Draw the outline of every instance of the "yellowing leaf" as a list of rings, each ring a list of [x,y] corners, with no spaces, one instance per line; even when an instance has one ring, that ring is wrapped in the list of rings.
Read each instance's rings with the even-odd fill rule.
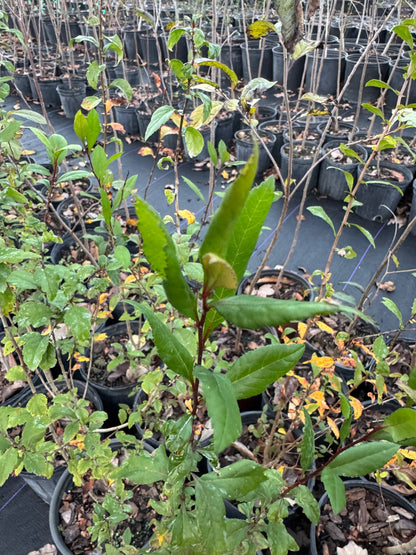
[[[102,305],[107,299],[109,295],[108,293],[102,293],[103,294],[100,294],[98,303],[100,304],[98,305]]]
[[[405,449],[401,449],[400,448],[399,453],[406,458],[413,460],[416,460],[416,451],[414,450]]]
[[[299,322],[298,325],[298,334],[301,339],[304,339],[306,333],[308,329],[308,325],[303,322]]]
[[[192,406],[192,401],[189,399],[188,399],[184,401],[185,406],[187,407],[190,412],[192,412],[193,407]]]
[[[112,122],[108,124],[114,131],[118,131],[122,133],[126,133],[125,129],[124,129],[123,125],[117,122]]]
[[[97,315],[98,318],[107,318],[111,315],[111,311],[105,310],[103,311],[99,311]]]
[[[320,403],[324,403],[325,401],[325,393],[322,391],[319,390],[315,391],[309,395],[309,398],[316,401]]]
[[[249,38],[253,39],[257,39],[263,37],[267,35],[271,32],[276,32],[276,27],[271,22],[263,20],[259,20],[250,24],[247,29],[247,34]]]
[[[337,425],[333,419],[328,416],[327,418],[327,422],[333,433],[338,440],[339,438],[339,430]]]
[[[105,333],[100,333],[94,337],[95,342],[99,342],[105,340],[107,338],[107,334]]]
[[[295,375],[296,378],[300,384],[304,389],[308,389],[309,385],[308,381],[304,377],[297,375]]]
[[[124,283],[129,284],[127,283],[131,283],[135,281],[136,281],[136,279],[134,275],[130,275],[125,279]]]
[[[136,226],[137,224],[137,219],[129,219],[126,221],[126,225],[131,226]]]
[[[186,209],[183,210],[179,210],[178,213],[179,217],[187,220],[188,224],[189,225],[195,222],[195,216],[193,213]]]
[[[153,150],[149,147],[142,147],[138,152],[139,155],[143,156],[147,156],[149,155],[153,157],[154,158],[155,156]]]
[[[334,364],[334,360],[332,357],[326,356],[320,357],[318,356],[314,353],[312,357],[309,361],[306,361],[314,364],[320,368],[331,368]]]
[[[349,400],[349,401],[352,407],[353,407],[354,415],[354,419],[359,419],[362,413],[363,409],[363,407],[360,401],[356,398],[350,395]]]
[[[173,121],[178,128],[180,126],[181,118],[181,116],[177,113],[175,112],[170,116],[171,121]],[[184,125],[186,125],[186,121],[184,119],[183,124]]]
[[[77,358],[77,361],[80,362],[89,362],[90,359],[88,357],[81,355],[80,354]]]
[[[44,335],[49,335],[51,332],[51,326],[49,325],[42,331],[41,335],[46,336]]]
[[[119,104],[119,102],[115,101],[116,100],[109,98],[111,99],[107,99],[105,105],[105,110],[107,114],[108,114],[112,107]]]
[[[36,152],[35,150],[26,150],[26,149],[22,151],[22,155],[27,156],[37,153]]]
[[[316,324],[318,327],[320,329],[325,332],[330,334],[334,334],[334,330],[329,326],[323,322],[319,321],[317,321]]]
[[[225,170],[223,170],[221,174],[224,179],[228,179],[229,177],[229,173]]]

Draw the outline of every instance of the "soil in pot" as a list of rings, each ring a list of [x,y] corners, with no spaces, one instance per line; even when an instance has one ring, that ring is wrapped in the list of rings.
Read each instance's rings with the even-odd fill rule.
[[[385,547],[408,542],[416,535],[416,510],[408,503],[405,508],[400,497],[394,496],[387,490],[376,485],[361,487],[359,482],[354,481],[355,487],[348,488],[346,492],[347,507],[337,515],[334,515],[329,502],[322,501],[321,518],[316,531],[318,545],[316,550],[311,548],[311,553],[330,555],[338,553],[337,548],[344,547],[351,541],[360,547],[367,550],[368,555],[380,555]]]
[[[244,130],[240,130],[235,133],[236,145],[236,155],[238,160],[247,161],[249,158],[253,150],[253,139],[250,131]],[[267,152],[263,146],[264,145],[259,145],[259,158],[257,170],[257,174],[263,173],[272,163]],[[260,131],[259,133],[270,152],[272,151],[276,140],[274,135],[266,131]]]
[[[290,144],[293,144],[293,158],[291,179],[295,181],[295,183],[292,187],[296,186],[304,177],[307,171],[311,168],[317,148],[317,143],[306,141],[296,141]],[[283,179],[287,179],[289,174],[289,143],[285,143],[281,149],[281,171]],[[312,174],[309,180],[308,191],[310,191],[317,186],[320,168],[320,164],[317,164],[312,171]],[[302,190],[298,190],[298,195],[302,194]]]
[[[96,221],[99,214],[101,213],[102,209],[100,201],[96,197],[78,195],[76,200],[72,197],[70,197],[59,204],[57,212],[65,222],[74,232],[81,228],[81,220],[88,227]]]
[[[300,275],[290,271],[285,270],[281,279],[277,291],[276,288],[280,271],[278,267],[274,269],[266,269],[261,272],[260,276],[255,285],[251,294],[263,297],[269,297],[286,300],[313,301],[314,294],[308,281]],[[238,289],[238,294],[249,294],[252,281],[256,274],[252,274],[242,280]]]

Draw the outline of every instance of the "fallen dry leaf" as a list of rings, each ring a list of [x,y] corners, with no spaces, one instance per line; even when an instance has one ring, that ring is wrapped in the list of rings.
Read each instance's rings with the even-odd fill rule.
[[[384,282],[386,283],[377,282],[377,288],[384,291],[391,292],[395,291],[396,287],[394,283],[395,282],[390,281]]]
[[[46,545],[40,548],[40,549],[36,551],[32,551],[27,555],[57,555],[57,549],[55,545],[51,544],[46,544]]]

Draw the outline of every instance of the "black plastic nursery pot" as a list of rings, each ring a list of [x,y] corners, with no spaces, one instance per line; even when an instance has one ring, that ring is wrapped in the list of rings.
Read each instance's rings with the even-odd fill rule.
[[[412,187],[413,196],[412,197],[411,209],[409,215],[409,222],[416,217],[416,178],[413,182]],[[416,225],[411,229],[411,233],[414,237],[416,234]]]
[[[138,109],[134,106],[114,106],[113,109],[114,109],[115,121],[123,126],[124,131],[126,135],[135,135],[139,134],[139,123],[136,114]]]
[[[243,73],[242,50],[240,46],[241,42],[229,42],[221,47],[220,61],[234,71],[239,79],[243,78]]]
[[[242,53],[242,58],[243,80],[247,83],[252,79],[259,77],[262,77],[269,80],[273,80],[273,52],[272,54],[273,46],[266,43],[262,46],[259,40],[249,40],[246,45],[244,41],[240,46]]]
[[[358,160],[352,159],[348,162],[339,162],[328,155],[321,163],[318,185],[318,189],[321,194],[329,197],[335,200],[343,201],[346,197],[349,191],[344,171],[349,172],[353,177],[355,184],[357,176],[357,171],[360,164]],[[325,154],[334,150],[339,153],[339,141],[330,141],[324,145],[323,150]],[[356,152],[365,163],[368,155],[366,149],[360,145],[354,145],[349,147]]]
[[[390,79],[389,83],[392,88],[398,91],[400,91],[404,83],[404,75],[409,65],[409,60],[402,59],[397,61],[397,59],[393,58],[390,61]],[[401,103],[406,105],[416,103],[416,83],[414,80],[410,80],[402,98]],[[388,89],[385,98],[386,106],[392,109],[396,106],[398,98],[397,94],[390,89]]]
[[[73,478],[67,469],[66,469],[60,477],[57,483],[51,499],[49,511],[49,528],[54,543],[57,548],[60,555],[74,555],[65,542],[61,532],[60,512],[59,511],[64,493],[70,491],[74,485]],[[117,450],[121,447],[121,443],[114,439],[110,441],[110,446],[113,451]],[[143,442],[144,449],[150,453],[152,452],[154,448],[146,442]],[[98,553],[102,553],[101,549]],[[143,546],[148,548],[148,545]]]
[[[416,507],[405,499],[402,495],[391,489],[365,480],[349,480],[344,482],[347,496],[348,491],[357,488],[369,490],[380,497],[380,507],[384,506],[384,499],[388,500],[393,503],[395,507],[403,509],[416,519]],[[317,526],[311,523],[310,532],[310,555],[321,555],[325,553],[329,555],[335,555],[334,551],[323,550],[319,537],[317,537]],[[329,504],[329,496],[325,493],[320,499],[319,504],[321,511]],[[363,539],[359,539],[359,544],[362,549],[371,548],[372,543],[363,543]],[[344,547],[349,543],[339,540],[336,547]],[[348,530],[351,524],[345,519],[349,518],[344,516],[346,529]],[[318,528],[321,534],[323,530]],[[371,521],[364,529],[371,524]]]
[[[62,84],[57,86],[57,90],[64,113],[66,118],[72,119],[81,107],[81,104],[86,95],[86,85],[74,85],[72,88],[68,86]]]
[[[345,54],[341,51],[337,49],[329,49],[321,50],[317,49],[306,54],[305,90],[320,95],[336,95],[338,86],[340,85],[344,76],[345,66]]]
[[[283,132],[284,122],[281,120],[275,119],[266,121],[259,123],[259,130],[268,132],[272,133],[275,137],[275,142],[273,148],[271,152],[273,157],[278,165],[279,167],[281,163],[280,150],[283,144]]]
[[[59,480],[65,470],[65,465],[60,465],[55,468],[50,479],[43,476],[39,476],[30,472],[23,470],[19,475],[24,481],[45,503],[50,504],[54,491]],[[93,404],[96,411],[103,411],[103,404],[99,395],[91,388],[87,388],[85,398]],[[73,385],[77,388],[79,396],[84,394],[86,387],[86,383],[78,380],[73,380]],[[29,391],[20,403],[21,406],[25,406],[32,397],[33,393]],[[67,390],[64,382],[59,382],[56,384],[60,392]],[[45,393],[45,387],[41,384],[36,387],[37,393]]]
[[[236,151],[237,159],[243,161],[247,161],[252,153],[253,149],[253,139],[250,131],[244,130],[239,130],[234,135],[236,143]],[[259,148],[259,157],[257,171],[257,175],[262,173],[273,164],[265,148],[260,143]],[[276,140],[275,136],[273,134],[266,131],[260,131],[259,134],[265,141],[270,152],[272,151]]]
[[[303,56],[293,62],[288,72],[287,87],[289,91],[296,91],[301,84],[305,61],[305,57]],[[282,46],[278,45],[272,49],[273,59],[273,80],[277,82],[282,87],[284,82],[283,76],[284,74],[284,56]]]
[[[412,173],[406,168],[399,164],[382,161],[379,164],[381,169],[385,169],[394,171],[396,175],[401,176],[400,180],[398,179],[391,179],[375,178],[368,174],[364,176],[364,181],[359,187],[356,196],[356,200],[363,204],[355,208],[355,213],[367,220],[383,222],[393,217],[394,212],[403,194],[412,181],[413,177]],[[374,169],[374,166],[369,167]]]
[[[300,182],[313,165],[313,160],[316,152],[317,146],[314,142],[304,141],[293,141],[294,153],[292,164],[292,168],[291,179],[295,181],[295,185],[291,184],[291,189]],[[287,180],[289,173],[289,152],[290,144],[286,142],[281,148],[281,172],[283,179]],[[317,186],[320,168],[320,163],[317,163],[313,169],[309,179],[308,192]],[[301,196],[303,187],[302,187],[296,191],[296,196]],[[321,155],[320,152],[315,159],[319,159]]]
[[[352,134],[359,134],[359,128],[353,125],[355,124],[349,122],[339,121],[336,128],[334,125],[331,125],[325,135],[324,140],[324,145],[331,141],[336,141],[339,143],[344,142],[344,143],[348,142],[352,140]],[[325,131],[328,122],[322,122],[317,125],[317,131],[322,135]]]
[[[350,83],[347,87],[343,95],[343,99],[355,105],[360,98],[361,103],[368,103],[375,102],[381,93],[381,88],[371,86],[367,87],[365,86],[368,81],[375,79],[385,81],[389,70],[389,58],[386,56],[380,56],[372,55],[368,56],[367,66],[365,66],[365,61],[359,61],[361,53],[352,53],[347,56],[346,61],[345,74],[347,78],[354,70]]]

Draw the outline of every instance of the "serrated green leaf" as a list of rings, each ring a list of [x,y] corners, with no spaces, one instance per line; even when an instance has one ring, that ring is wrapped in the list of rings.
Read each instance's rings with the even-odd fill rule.
[[[400,446],[386,441],[379,441],[377,442],[366,442],[360,443],[349,448],[338,455],[333,461],[328,464],[326,468],[339,476],[348,477],[354,477],[363,476],[371,473],[380,468],[394,456]]]
[[[220,257],[228,261],[226,255],[228,248],[229,238],[239,218],[249,194],[253,182],[257,171],[258,153],[258,148],[257,143],[254,143],[254,150],[249,160],[235,181],[227,190],[220,206],[214,214],[205,236],[199,252],[199,258],[202,260],[203,255],[209,252],[216,254]]]
[[[289,533],[286,526],[283,522],[276,522],[270,521],[267,526],[267,536],[270,548],[270,555],[287,555],[288,552],[297,551],[300,549],[296,542],[294,538]]]
[[[46,326],[50,323],[50,320],[53,314],[52,310],[44,303],[36,301],[27,301],[21,305],[20,309],[16,315],[18,323],[22,326],[27,327],[31,325],[35,327]]]
[[[231,383],[226,375],[218,373],[213,373],[202,367],[198,366],[195,370],[195,375],[201,382],[208,413],[211,419],[214,433],[214,448],[216,453],[219,453],[225,449],[241,435],[242,427],[240,413]]]
[[[315,439],[313,427],[311,418],[309,414],[306,409],[303,409],[304,418],[305,420],[303,430],[303,436],[301,446],[301,466],[304,472],[310,469],[314,459],[315,451]]]
[[[115,248],[114,252],[114,256],[118,261],[123,269],[128,269],[131,262],[131,256],[129,251],[125,246],[121,245],[117,245]]]
[[[18,462],[18,450],[12,447],[11,447],[0,455],[0,488],[4,484],[11,474],[15,469]]]
[[[22,251],[22,250],[10,247],[2,247],[0,254],[0,262],[17,263],[21,262],[27,259],[35,259],[40,258],[40,255],[34,252],[28,251]]]
[[[316,525],[318,524],[320,517],[320,512],[317,500],[315,498],[310,490],[305,486],[301,485],[294,489],[295,499],[297,503],[302,509],[304,513],[311,522]]]
[[[5,376],[7,380],[11,382],[20,380],[25,382],[27,378],[24,369],[20,366],[14,366],[7,372]]]
[[[240,327],[251,329],[258,329],[264,326],[272,326],[281,325],[296,321],[302,321],[319,314],[332,314],[341,310],[353,311],[348,307],[342,307],[321,303],[290,301],[268,298],[262,298],[250,295],[237,295],[237,296],[219,300],[212,304],[224,318]]]
[[[142,312],[151,325],[152,329],[153,338],[159,354],[161,358],[168,367],[175,372],[183,376],[190,382],[192,381],[193,367],[193,360],[191,355],[184,345],[178,341],[169,328],[161,322],[149,307],[143,303],[139,304],[135,303]]]
[[[88,309],[82,306],[78,305],[73,305],[66,311],[64,317],[64,321],[67,326],[71,328],[72,332],[77,339],[82,340],[86,340],[90,337],[91,329],[91,314]]]
[[[284,375],[295,366],[300,359],[304,351],[304,345],[289,345],[278,344],[274,345],[269,345],[246,353],[237,359],[230,368],[226,374],[232,385],[236,399],[243,399],[251,397],[261,393],[272,383]]]
[[[345,487],[343,482],[340,477],[329,469],[325,468],[321,475],[321,479],[324,485],[333,509],[334,514],[338,514],[340,512],[345,508],[346,504]]]
[[[334,225],[332,221],[321,206],[311,206],[306,208],[308,211],[315,216],[320,218],[326,222],[331,228],[333,231],[335,237],[336,234],[334,226]]]
[[[43,115],[31,110],[21,109],[18,110],[9,112],[11,114],[13,114],[18,117],[22,117],[25,119],[37,124],[44,125],[47,123]]]
[[[29,368],[30,370],[34,371],[38,368],[41,361],[47,349],[49,340],[49,336],[43,336],[37,332],[31,332],[24,335],[23,338],[24,342],[23,349],[23,358],[25,363]]]
[[[12,140],[20,128],[23,122],[15,120],[12,119],[7,122],[5,127],[0,132],[0,143],[3,142],[8,142]]]
[[[233,500],[241,498],[257,488],[260,484],[266,480],[265,469],[261,466],[253,461],[245,460],[240,460],[216,471],[203,475],[200,480],[211,487],[219,491],[224,498]]]
[[[164,446],[160,446],[151,454],[145,451],[137,455],[128,457],[120,466],[113,471],[111,477],[114,479],[123,478],[127,478],[137,484],[151,484],[155,482],[167,480],[169,473],[169,459],[167,458]]]
[[[384,431],[389,433],[394,442],[400,443],[411,438],[416,438],[416,411],[409,408],[401,408],[385,418],[383,423]]]

